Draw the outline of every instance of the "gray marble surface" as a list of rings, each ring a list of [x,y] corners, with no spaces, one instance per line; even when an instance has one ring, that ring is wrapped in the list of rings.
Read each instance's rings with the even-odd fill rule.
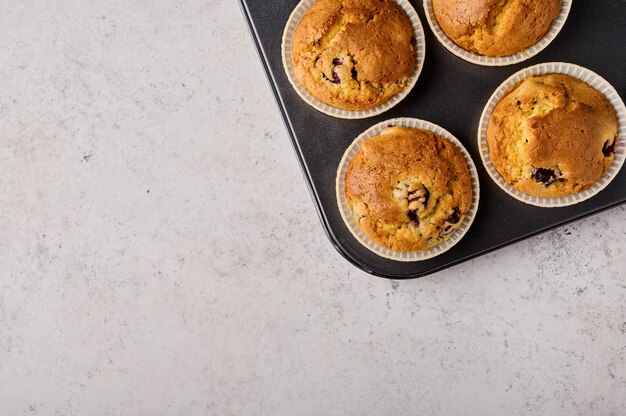
[[[236,2],[232,0],[2,0],[0,10],[0,415],[569,415],[626,415],[626,210],[623,206],[420,280],[393,282],[365,275],[336,254],[323,233]]]

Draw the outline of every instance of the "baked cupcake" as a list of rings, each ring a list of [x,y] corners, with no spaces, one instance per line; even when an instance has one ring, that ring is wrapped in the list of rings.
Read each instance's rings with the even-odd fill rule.
[[[398,252],[425,251],[447,240],[461,225],[472,203],[472,193],[471,180],[466,162],[462,154],[451,142],[429,131],[396,126],[386,128],[377,136],[364,141],[359,152],[352,158],[345,176],[345,195],[356,224],[368,237],[380,245]]]
[[[408,16],[402,8],[392,0],[318,0],[308,10],[299,23],[293,35],[292,61],[296,78],[318,100],[334,107],[349,110],[367,110],[378,106],[405,89],[416,69],[416,57],[414,31]]]
[[[614,152],[617,141],[617,115],[612,105],[604,95],[578,78],[563,74],[550,74],[528,77],[509,91],[496,106],[490,118],[487,130],[487,140],[489,148],[489,156],[494,166],[506,182],[522,193],[543,198],[559,198],[580,193],[586,190],[603,177],[615,157]]]
[[[458,46],[470,52],[490,57],[501,57],[514,55],[528,48],[536,43],[548,33],[561,8],[561,0],[432,0],[433,9],[437,22],[445,34]]]

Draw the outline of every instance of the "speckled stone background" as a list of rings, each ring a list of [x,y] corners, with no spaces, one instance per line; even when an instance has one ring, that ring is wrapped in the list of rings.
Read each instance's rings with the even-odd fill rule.
[[[426,278],[399,283],[372,277],[355,269],[335,252],[322,231],[240,12],[235,0],[2,0],[0,12],[0,416],[29,415],[626,415],[626,209],[621,207]]]

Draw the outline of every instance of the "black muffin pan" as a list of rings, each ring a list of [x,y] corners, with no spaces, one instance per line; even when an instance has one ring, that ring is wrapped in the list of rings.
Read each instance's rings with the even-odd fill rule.
[[[518,64],[505,67],[483,67],[466,62],[449,53],[437,40],[428,25],[421,0],[410,1],[418,12],[426,34],[426,59],[423,71],[411,93],[399,104],[388,112],[375,117],[359,120],[343,120],[324,115],[305,103],[292,88],[283,69],[281,54],[281,44],[284,27],[298,0],[239,0],[257,48],[323,226],[331,242],[346,259],[366,272],[386,278],[403,279],[420,277],[446,268],[553,228],[626,202],[626,166],[607,188],[589,200],[565,208],[538,208],[520,202],[508,195],[491,180],[482,164],[478,151],[477,134],[479,119],[484,106],[495,89],[512,74],[525,67],[544,62],[568,62],[586,67],[597,73],[613,85],[624,100],[626,90],[626,0],[574,0],[569,17],[562,31],[546,49],[533,58]],[[463,143],[473,158],[478,170],[481,190],[480,203],[475,221],[463,239],[449,251],[433,259],[421,262],[403,263],[381,258],[363,247],[352,235],[342,220],[337,204],[335,190],[336,170],[345,150],[358,135],[376,123],[396,117],[414,117],[430,121],[447,129]]]

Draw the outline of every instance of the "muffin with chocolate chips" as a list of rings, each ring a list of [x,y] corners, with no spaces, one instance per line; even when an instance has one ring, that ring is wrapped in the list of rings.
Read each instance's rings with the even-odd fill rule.
[[[345,178],[345,194],[356,224],[371,239],[382,246],[398,252],[408,252],[425,251],[447,240],[461,224],[472,203],[472,188],[468,167],[462,154],[451,142],[429,131],[396,126],[383,129],[380,135],[364,141],[360,150],[350,162]]]
[[[554,21],[560,12],[562,0],[432,0],[433,9],[437,22],[445,34],[461,48],[474,53],[491,57],[500,57],[514,55],[528,48],[536,43],[548,33]]]
[[[333,107],[350,110],[365,110],[379,106],[406,88],[416,68],[416,53],[414,43],[414,32],[411,22],[402,8],[392,0],[318,0],[308,10],[295,30],[293,37],[292,61],[296,77],[315,98]]]
[[[505,181],[521,192],[533,196],[547,198],[558,198],[576,194],[586,190],[603,177],[613,161],[618,129],[616,112],[608,100],[603,94],[579,79],[565,74],[550,74],[539,76],[531,76],[510,90],[496,106],[490,119],[487,132],[490,159]]]

